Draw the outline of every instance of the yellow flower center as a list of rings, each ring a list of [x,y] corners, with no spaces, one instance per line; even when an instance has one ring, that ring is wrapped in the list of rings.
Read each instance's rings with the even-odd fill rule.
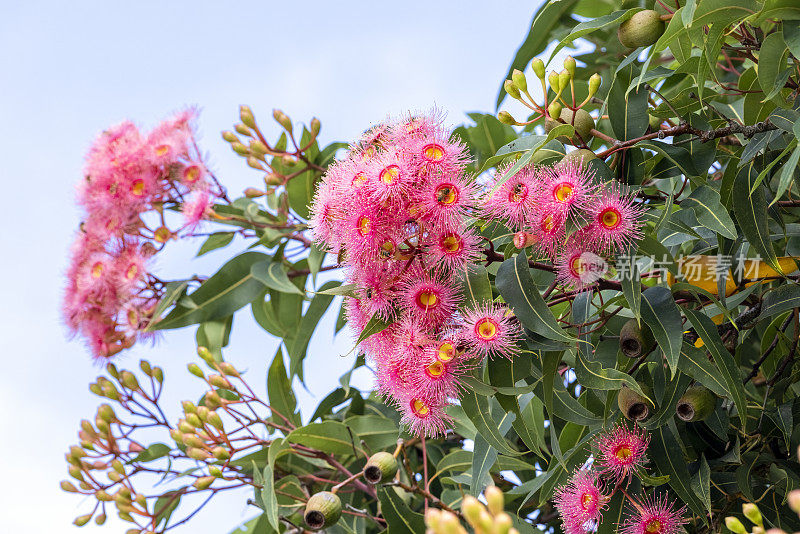
[[[193,165],[186,168],[183,174],[184,181],[188,183],[192,183],[196,182],[199,178],[200,174],[200,170],[198,166]]]
[[[139,321],[139,317],[137,311],[132,308],[128,310],[127,315],[128,324],[132,326],[134,326],[138,325]]]
[[[569,262],[570,270],[571,274],[577,277],[579,277],[585,272],[586,266],[582,260],[580,254],[579,254],[572,257]]]
[[[564,202],[570,199],[573,193],[574,188],[572,184],[564,182],[559,184],[554,188],[553,193],[555,199],[559,202]]]
[[[541,224],[541,228],[543,232],[549,233],[553,231],[555,227],[555,222],[552,216],[547,215]]]
[[[612,229],[618,226],[621,222],[621,215],[619,211],[614,208],[607,208],[601,212],[598,218],[600,224],[607,229]]]
[[[439,298],[437,294],[433,290],[429,289],[423,289],[417,296],[417,304],[422,307],[427,308],[432,308],[437,306],[439,302]]]
[[[527,198],[528,192],[528,187],[521,183],[516,183],[509,195],[509,201],[514,203],[518,203],[523,201]]]
[[[593,495],[589,493],[585,493],[582,495],[581,502],[582,506],[584,510],[590,509],[588,508],[593,505],[594,501],[595,500]]]
[[[138,266],[134,264],[129,266],[125,273],[126,278],[129,280],[133,280],[138,276],[139,270]]]
[[[428,405],[421,399],[413,399],[410,404],[412,412],[416,417],[422,418],[426,417],[430,413],[430,409]]]
[[[393,184],[398,178],[400,173],[399,167],[395,165],[391,165],[381,170],[379,177],[382,182],[389,185]]]
[[[103,273],[104,269],[104,264],[101,262],[96,262],[92,267],[90,271],[91,273],[92,278],[98,279]]]
[[[453,345],[449,342],[445,342],[440,344],[438,348],[438,352],[437,357],[439,361],[444,362],[449,362],[454,358],[455,354],[455,349]]]
[[[614,453],[617,458],[621,461],[626,462],[631,458],[633,454],[630,448],[626,446],[621,446]]]
[[[366,236],[370,232],[371,228],[371,221],[367,216],[363,216],[358,219],[357,224],[358,231],[362,236]]]
[[[374,146],[370,145],[363,151],[362,156],[362,160],[364,161],[368,161],[375,154],[376,150]]]
[[[445,252],[452,254],[459,252],[462,248],[462,242],[460,238],[455,234],[446,234],[440,241],[440,245]]]
[[[457,201],[459,196],[458,189],[454,185],[450,184],[442,184],[435,189],[436,198],[438,203],[444,205],[448,205],[453,203]]]
[[[443,147],[437,144],[432,143],[425,146],[422,150],[423,155],[428,161],[437,162],[442,160],[444,156],[444,151]]]
[[[439,361],[435,361],[429,365],[426,369],[426,374],[430,377],[436,379],[442,377],[446,369],[444,364]]]
[[[394,254],[395,250],[395,246],[392,241],[387,239],[387,240],[383,242],[380,246],[379,252],[379,256],[383,259],[387,259],[391,258]]]
[[[652,534],[658,534],[662,533],[663,529],[663,524],[657,519],[652,519],[646,524],[645,528],[645,532]]]
[[[155,151],[156,155],[160,157],[167,155],[170,151],[170,145],[166,144],[156,146]]]
[[[498,333],[498,326],[495,321],[489,318],[483,318],[476,323],[475,330],[476,334],[483,340],[490,341],[496,338]]]
[[[355,187],[359,187],[363,185],[367,180],[367,178],[364,172],[358,172],[353,178],[351,184]]]
[[[141,196],[144,194],[145,186],[144,180],[140,179],[133,180],[131,187],[131,192],[136,196]]]

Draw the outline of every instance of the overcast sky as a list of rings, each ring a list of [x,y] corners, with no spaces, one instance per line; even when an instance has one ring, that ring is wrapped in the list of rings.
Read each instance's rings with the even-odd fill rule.
[[[70,522],[91,505],[58,489],[58,481],[67,477],[63,454],[76,437],[79,419],[93,416],[98,400],[87,392],[87,384],[99,373],[81,342],[67,340],[59,310],[67,251],[80,216],[74,204],[74,183],[80,179],[83,155],[98,131],[127,117],[147,128],[188,103],[200,106],[201,147],[210,153],[211,166],[234,195],[260,182],[260,176],[232,154],[218,133],[236,121],[239,103],[250,104],[270,132],[277,133],[268,120],[273,107],[280,107],[296,121],[322,120],[322,141],[347,140],[388,115],[440,106],[453,126],[465,121],[464,111],[492,111],[499,84],[539,2],[497,1],[428,2],[407,0],[399,3],[379,2],[175,2],[6,2],[0,11],[0,182],[4,189],[0,238],[4,259],[0,266],[5,304],[0,307],[3,375],[0,391],[0,531],[24,534],[73,532]],[[141,357],[165,368],[167,379],[166,401],[174,417],[180,398],[196,398],[202,390],[184,369],[194,354],[194,327],[168,333],[153,349],[142,344],[120,356],[119,366],[135,366]],[[353,362],[337,356],[349,348],[344,335],[332,346],[332,317],[328,317],[312,341],[305,367],[309,392],[300,394],[306,417]],[[237,316],[227,359],[248,372],[251,382],[263,392],[266,369],[277,343],[254,325],[247,309]],[[158,261],[157,272],[166,275],[211,274],[235,250],[229,250],[192,261],[200,242],[175,246]],[[226,532],[255,513],[240,494],[217,504],[177,532]],[[123,532],[119,525],[106,527],[106,532]]]

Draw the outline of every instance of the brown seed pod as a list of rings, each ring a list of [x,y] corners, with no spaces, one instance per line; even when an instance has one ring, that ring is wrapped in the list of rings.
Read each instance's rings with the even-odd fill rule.
[[[623,384],[618,394],[618,405],[625,418],[632,421],[640,422],[646,420],[650,414],[651,403],[647,399]]]

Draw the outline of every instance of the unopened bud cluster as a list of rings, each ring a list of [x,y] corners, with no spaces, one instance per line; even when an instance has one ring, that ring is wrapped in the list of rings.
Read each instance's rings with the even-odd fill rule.
[[[518,530],[514,528],[511,516],[504,511],[504,497],[502,491],[495,486],[490,486],[483,492],[487,503],[485,506],[473,496],[465,496],[462,502],[461,511],[464,518],[475,534],[518,534]],[[425,515],[426,534],[467,534],[467,530],[462,525],[457,515],[448,511],[431,508]]]

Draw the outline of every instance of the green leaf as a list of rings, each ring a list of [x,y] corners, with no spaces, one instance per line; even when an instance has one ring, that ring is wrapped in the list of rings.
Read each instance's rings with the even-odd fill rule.
[[[563,38],[553,50],[547,62],[548,65],[559,51],[566,46],[572,44],[575,40],[595,31],[599,30],[612,26],[617,26],[630,18],[642,8],[632,8],[625,10],[619,10],[607,15],[577,24],[567,36]]]
[[[786,20],[783,24],[784,41],[791,52],[796,58],[800,56],[800,21],[794,20]]]
[[[649,89],[645,86],[640,86],[635,90],[627,91],[634,77],[633,66],[621,70],[613,80],[608,94],[607,103],[609,119],[614,136],[618,139],[623,141],[633,139],[644,134],[649,125],[649,121],[647,108]]]
[[[356,295],[355,291],[358,287],[357,284],[352,283],[348,284],[342,284],[331,287],[327,289],[321,289],[315,292],[317,294],[339,296],[346,296],[355,297]]]
[[[649,149],[654,151],[660,154],[673,164],[678,167],[683,174],[688,177],[698,176],[699,174],[694,164],[692,155],[686,148],[665,143],[658,141],[651,141],[643,141],[636,144],[637,147]]]
[[[337,454],[352,454],[354,449],[350,433],[345,425],[339,422],[333,421],[325,421],[318,423],[312,423],[294,430],[285,438],[290,442],[299,444],[328,453]]]
[[[252,276],[251,267],[260,263],[264,263],[268,256],[255,252],[246,252],[230,260],[216,273],[209,278],[187,298],[191,306],[184,305],[186,299],[182,299],[167,316],[149,326],[147,331],[167,329],[172,329],[226,317],[250,302],[263,291],[264,285]]]
[[[199,250],[196,255],[198,257],[216,249],[224,247],[228,245],[233,240],[234,232],[218,232],[210,235],[205,241]]]
[[[391,323],[383,320],[376,313],[370,320],[364,328],[356,341],[356,345],[357,345],[370,336],[379,332],[387,328]]]
[[[690,488],[691,477],[687,468],[687,463],[684,459],[683,452],[678,441],[669,426],[662,426],[651,431],[651,440],[648,452],[648,456],[662,475],[670,475],[669,484],[682,501],[687,504],[695,514],[705,519],[706,513],[704,505]]]
[[[296,411],[297,406],[296,399],[294,395],[291,382],[286,372],[284,364],[283,353],[279,346],[272,363],[269,368],[267,378],[267,391],[270,405],[274,412],[278,413],[285,417],[296,425],[300,424],[300,419],[299,415]],[[282,424],[285,423],[280,416],[273,417],[277,423]]]
[[[733,205],[733,211],[743,235],[767,263],[777,271],[781,272],[775,252],[769,238],[769,227],[767,213],[767,205],[764,193],[763,187],[756,188],[751,194],[752,184],[758,174],[752,161],[739,170],[734,180],[732,195]]]
[[[741,374],[732,355],[724,346],[716,326],[710,318],[698,312],[685,308],[684,313],[707,348],[712,355],[727,387],[728,396],[733,400],[739,414],[743,432],[747,431],[747,401]]]
[[[727,210],[721,203],[719,192],[707,185],[703,185],[694,190],[689,197],[683,200],[681,206],[693,209],[700,224],[720,234],[729,239],[734,240],[738,237],[733,221],[730,217]]]
[[[333,295],[317,293],[312,299],[306,311],[301,320],[296,334],[293,339],[288,351],[290,360],[290,375],[299,374],[299,370],[306,353],[311,338],[320,320],[327,310],[334,297]],[[325,283],[321,289],[324,290],[339,286],[341,282],[333,280]]]
[[[655,339],[666,358],[672,373],[674,376],[680,356],[683,332],[680,310],[677,306],[669,289],[662,286],[654,286],[642,292],[642,305],[641,316],[645,323],[650,327]]]
[[[524,41],[518,50],[504,79],[509,79],[514,69],[524,70],[530,61],[538,54],[543,51],[550,41],[553,29],[560,23],[561,18],[575,6],[578,0],[550,0],[543,5],[534,16],[529,32]],[[496,102],[496,109],[500,106],[506,95],[502,83]]]
[[[263,471],[263,486],[261,490],[261,499],[264,506],[264,512],[271,527],[277,531],[279,530],[278,509],[278,503],[274,485],[275,483],[272,465],[267,464]]]
[[[784,41],[782,31],[777,31],[766,36],[761,44],[759,56],[758,69],[758,81],[761,88],[765,94],[769,95],[775,93],[781,89],[785,83],[785,80],[781,80],[779,74],[786,66],[785,55],[789,52]]]
[[[184,487],[176,490],[166,492],[157,499],[153,508],[154,517],[153,519],[156,525],[168,524],[170,517],[179,505],[182,496],[186,490]]]
[[[730,396],[725,383],[715,365],[710,361],[704,351],[687,343],[682,344],[681,356],[677,365],[680,370],[693,378],[698,382],[702,384],[719,396]]]
[[[468,264],[464,266],[464,271],[457,274],[462,278],[459,282],[462,299],[462,306],[475,307],[493,301],[492,294],[487,271],[485,267],[479,264]]]
[[[358,439],[364,441],[368,449],[374,451],[387,448],[396,445],[399,433],[397,425],[394,421],[385,417],[376,415],[356,415],[345,419],[344,424],[352,429]]]
[[[302,295],[304,294],[296,285],[291,282],[282,264],[274,261],[264,262],[256,263],[252,266],[251,273],[253,277],[267,287],[283,293],[292,293]]]
[[[791,155],[787,161],[782,167],[779,176],[779,184],[774,197],[770,205],[771,206],[777,202],[789,188],[798,166],[798,162],[800,162],[800,146],[796,146]]]
[[[794,283],[786,283],[768,291],[763,298],[761,311],[758,319],[762,319],[777,315],[791,309],[800,307],[800,284]]]
[[[711,501],[710,480],[710,469],[704,455],[702,455],[699,471],[692,477],[691,483],[691,487],[695,495],[700,498],[701,502],[705,505],[706,511],[710,514],[712,505]]]
[[[496,286],[523,326],[547,338],[572,343],[574,339],[563,331],[556,319],[542,298],[531,276],[525,252],[521,251],[516,257],[504,261],[499,268],[496,279]]]
[[[479,395],[473,391],[468,391],[461,399],[461,405],[468,417],[474,423],[478,433],[484,437],[488,443],[498,451],[509,456],[515,456],[523,454],[512,448],[510,445],[500,433],[497,425],[491,417],[489,409],[489,403],[486,397]]]
[[[742,19],[754,13],[759,9],[759,5],[753,0],[703,0],[698,6],[695,12],[692,24],[696,28],[704,25],[717,23],[720,24],[725,24],[737,19]]]
[[[378,489],[378,496],[381,507],[382,516],[386,520],[389,531],[393,534],[418,534],[426,530],[422,514],[412,511],[393,487],[382,487]]]
[[[781,21],[788,20],[796,20],[800,19],[800,5],[794,0],[765,0],[764,6],[757,15],[752,22],[758,26],[768,19],[773,19]]]
[[[168,446],[162,443],[154,443],[149,446],[130,461],[130,463],[141,462],[149,462],[167,456],[173,450]]]

